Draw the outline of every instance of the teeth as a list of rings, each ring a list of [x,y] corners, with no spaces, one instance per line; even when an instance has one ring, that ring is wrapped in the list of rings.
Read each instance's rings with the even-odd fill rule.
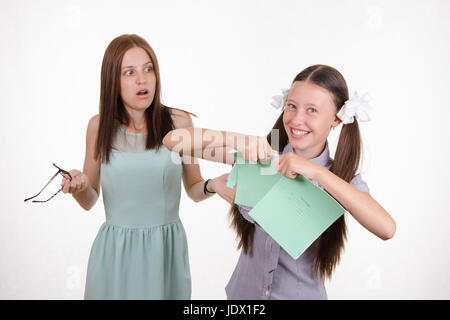
[[[292,129],[292,132],[296,135],[305,135],[309,133],[310,132],[304,131],[303,131]]]

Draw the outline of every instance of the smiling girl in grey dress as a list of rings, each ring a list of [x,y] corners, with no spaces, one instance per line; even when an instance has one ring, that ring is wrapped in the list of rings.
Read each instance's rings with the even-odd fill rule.
[[[296,76],[286,97],[282,101],[282,111],[273,128],[279,132],[279,141],[271,141],[271,133],[266,137],[250,137],[236,133],[193,128],[171,131],[162,142],[170,149],[195,151],[195,146],[202,146],[202,151],[206,148],[226,147],[235,149],[243,154],[245,159],[254,161],[270,159],[273,152],[272,147],[276,145],[280,156],[275,158],[274,162],[280,173],[289,178],[294,178],[299,174],[304,176],[335,198],[362,226],[383,240],[393,238],[396,226],[395,222],[385,209],[370,196],[368,187],[357,172],[359,166],[361,151],[361,140],[357,119],[364,120],[367,115],[361,110],[357,113],[351,110],[355,101],[349,100],[348,88],[342,75],[334,68],[323,65],[315,65],[305,69]],[[232,223],[237,232],[239,240],[238,248],[242,248],[239,260],[226,289],[228,299],[327,299],[323,280],[330,278],[340,259],[346,237],[346,227],[344,215],[333,224],[296,260],[291,257],[247,214],[252,208],[233,204],[231,211]],[[329,132],[343,123],[334,159],[330,158],[327,140]],[[216,156],[214,160],[232,164],[234,159],[229,159],[224,152],[222,159]],[[188,135],[190,139],[181,142],[173,138]]]

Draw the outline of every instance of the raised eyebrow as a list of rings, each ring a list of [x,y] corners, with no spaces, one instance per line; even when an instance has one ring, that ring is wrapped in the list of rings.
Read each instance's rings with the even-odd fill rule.
[[[149,64],[153,65],[152,61],[149,61],[143,64],[143,66],[145,66]],[[131,68],[135,68],[135,66],[126,66],[122,67],[122,69]]]

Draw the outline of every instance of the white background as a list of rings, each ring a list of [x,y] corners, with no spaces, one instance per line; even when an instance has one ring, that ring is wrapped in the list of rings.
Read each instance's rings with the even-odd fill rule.
[[[101,61],[106,47],[113,38],[124,33],[137,33],[148,41],[159,59],[161,73],[163,102],[168,105],[186,109],[198,115],[195,126],[266,135],[280,113],[270,106],[271,97],[290,84],[295,75],[307,66],[318,63],[332,65],[344,75],[351,91],[370,92],[373,98],[372,122],[361,124],[365,152],[361,171],[373,195],[397,221],[397,232],[393,240],[381,241],[348,216],[349,235],[346,250],[332,280],[326,283],[329,299],[450,299],[449,209],[450,171],[448,167],[450,100],[450,1],[364,1],[358,0],[284,1],[2,1],[0,13],[0,81],[1,131],[0,299],[82,299],[90,247],[105,216],[101,197],[91,212],[86,212],[68,195],[59,195],[47,204],[24,203],[23,199],[36,193],[54,173],[52,161],[66,169],[83,167],[87,121],[98,112]],[[224,288],[237,262],[235,234],[229,227],[228,204],[217,196],[200,203],[191,202],[183,190],[180,212],[188,237],[194,299],[226,299]],[[229,171],[227,165],[201,161],[202,174],[207,179]],[[336,137],[330,136],[330,145],[334,148]]]

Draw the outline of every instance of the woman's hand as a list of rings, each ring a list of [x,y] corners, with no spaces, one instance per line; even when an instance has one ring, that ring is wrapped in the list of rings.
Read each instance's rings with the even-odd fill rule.
[[[86,190],[89,185],[89,179],[87,175],[79,171],[79,170],[74,169],[69,171],[70,175],[72,176],[72,180],[71,181],[67,178],[63,178],[62,183],[61,181],[62,191],[64,193],[78,194]]]
[[[237,143],[236,150],[242,154],[245,160],[255,162],[259,160],[263,161],[268,161],[271,157],[273,151],[265,136],[251,136],[245,135],[245,140],[237,138]]]
[[[227,173],[210,180],[207,186],[207,189],[212,192],[215,192],[221,197],[229,203],[233,205],[235,194],[236,189],[232,189],[227,187],[227,184],[229,173]]]
[[[314,162],[304,158],[292,152],[291,152],[280,155],[274,159],[274,165],[277,170],[283,175],[288,178],[295,179],[299,174],[309,179],[317,180],[316,177],[317,173],[324,167],[322,167]]]

